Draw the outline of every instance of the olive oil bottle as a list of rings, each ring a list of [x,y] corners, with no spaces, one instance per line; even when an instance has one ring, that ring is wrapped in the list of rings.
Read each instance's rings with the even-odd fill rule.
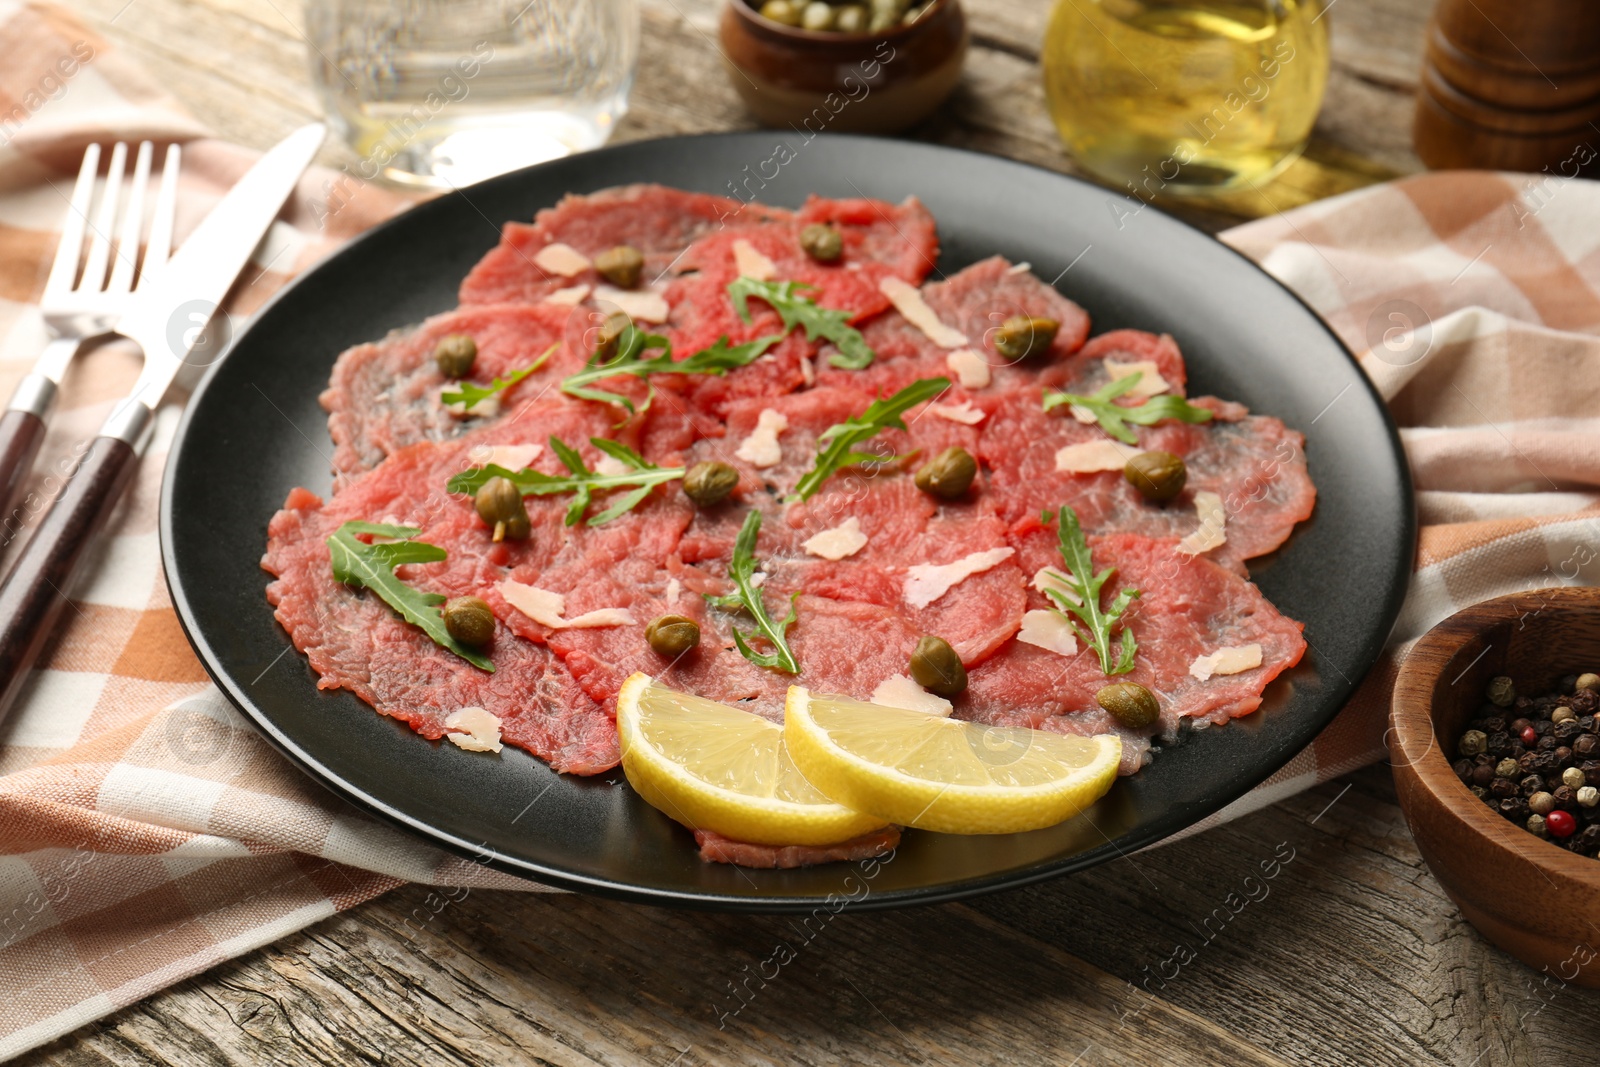
[[[1046,93],[1052,117],[1069,151],[1084,168],[1141,199],[1222,193],[1270,179],[1298,155],[1308,139],[1324,94],[1329,68],[1328,25],[1322,0],[1058,0],[1048,27],[1043,56]]]

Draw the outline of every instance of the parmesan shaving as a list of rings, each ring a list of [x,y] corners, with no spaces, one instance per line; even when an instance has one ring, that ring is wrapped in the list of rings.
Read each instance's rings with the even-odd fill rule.
[[[975,425],[985,419],[985,413],[976,407],[969,401],[963,401],[959,404],[932,404],[927,408],[927,412],[950,421],[966,425]]]
[[[1225,526],[1226,512],[1222,498],[1214,492],[1199,491],[1193,496],[1199,524],[1196,530],[1179,541],[1177,547],[1179,551],[1192,555],[1199,555],[1222,545],[1226,542]]]
[[[595,610],[569,620],[563,618],[565,611],[565,599],[562,594],[507,579],[495,586],[507,603],[533,620],[551,629],[586,628],[607,627],[632,624],[635,620],[626,609],[610,608]]]
[[[632,469],[625,463],[615,457],[605,453],[596,463],[594,469],[598,474],[607,475],[616,475],[625,473]]]
[[[781,447],[778,441],[778,435],[788,428],[787,418],[780,412],[769,408],[759,412],[756,428],[740,444],[735,453],[737,457],[760,469],[777,465],[782,459]]]
[[[514,472],[528,468],[532,462],[543,450],[543,446],[537,443],[514,445],[476,445],[468,451],[469,466],[482,467],[493,465]]]
[[[1074,656],[1078,650],[1078,643],[1070,622],[1060,612],[1044,609],[1034,609],[1023,614],[1017,641],[1067,656]]]
[[[633,624],[635,620],[628,610],[617,608],[606,608],[595,610],[565,621],[561,628],[575,629],[586,628],[605,628]]]
[[[1208,654],[1196,657],[1189,667],[1190,675],[1200,681],[1205,681],[1214,676],[1231,675],[1260,667],[1263,661],[1261,644],[1253,643],[1245,646],[1232,646],[1220,648]]]
[[[502,751],[501,736],[501,720],[481,707],[467,707],[454,712],[445,720],[444,725],[451,732],[445,735],[455,745],[467,751],[497,753]]]
[[[1032,580],[1033,587],[1042,594],[1049,595],[1052,590],[1075,603],[1081,603],[1081,598],[1070,588],[1068,576],[1061,571],[1045,566],[1035,573]]]
[[[979,353],[969,348],[962,348],[950,353],[947,358],[947,366],[956,377],[958,384],[967,389],[977,389],[985,387],[990,384],[992,376],[989,364]]]
[[[908,676],[896,674],[884,680],[872,692],[870,702],[880,706],[922,712],[933,716],[948,717],[954,709],[951,702],[925,690]]]
[[[1139,361],[1124,363],[1107,358],[1103,364],[1112,382],[1136,373],[1142,374],[1139,382],[1122,397],[1136,400],[1143,400],[1166,392],[1172,387],[1162,376],[1155,361]]]
[[[544,303],[566,306],[575,306],[583,301],[588,295],[591,290],[591,286],[585,284],[576,286],[559,289],[545,297]]]
[[[732,250],[737,269],[740,274],[759,281],[769,281],[776,275],[777,269],[773,261],[758,250],[746,238],[733,241]]]
[[[670,578],[666,588],[666,600],[669,605],[676,605],[679,601],[681,593],[681,582],[676,578]]]
[[[940,347],[954,349],[967,345],[967,337],[959,331],[943,323],[925,301],[919,289],[899,278],[888,275],[879,282],[880,293],[888,297],[900,314],[925,334],[929,340]]]
[[[1007,270],[1007,274],[1012,275],[1017,275],[1025,273],[1031,270],[1031,262],[1024,261],[1013,265]]]
[[[1132,456],[1139,454],[1139,450],[1116,441],[1103,438],[1060,448],[1055,454],[1055,468],[1057,472],[1076,473],[1088,473],[1122,470]]]
[[[810,356],[802,355],[800,358],[800,368],[803,384],[807,387],[814,385],[816,380],[814,364]]]
[[[456,418],[472,418],[476,417],[491,418],[500,414],[500,398],[497,394],[481,399],[469,409],[464,401],[452,402],[445,402],[441,396],[439,402],[446,412]],[[441,394],[446,391],[455,392],[460,388],[458,383],[448,383],[441,388]]]
[[[832,561],[836,561],[855,554],[867,543],[867,535],[861,531],[859,520],[855,517],[850,517],[842,524],[814,535],[802,544],[802,548],[809,554]]]
[[[921,564],[910,566],[904,589],[905,600],[913,607],[921,609],[939,599],[951,588],[972,575],[988,570],[1014,555],[1016,551],[1009,546],[970,554],[961,559],[943,565]]]
[[[595,288],[594,295],[597,301],[612,304],[636,322],[663,323],[669,317],[670,309],[661,293],[654,290],[625,290],[603,285]]]
[[[1088,409],[1078,404],[1070,404],[1069,411],[1073,418],[1086,425],[1095,425],[1098,421],[1098,417]]]
[[[591,263],[588,257],[569,245],[557,242],[544,246],[533,258],[534,264],[546,273],[566,277],[570,277],[590,267]]]

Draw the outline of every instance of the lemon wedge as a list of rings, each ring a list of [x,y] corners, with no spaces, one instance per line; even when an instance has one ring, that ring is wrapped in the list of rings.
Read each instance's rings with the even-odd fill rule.
[[[624,771],[630,783],[648,803],[689,828],[711,830],[736,840],[757,844],[822,846],[839,843],[884,826],[887,821],[835,803],[809,783],[787,755],[783,728],[751,713],[652,683],[650,676],[637,672],[626,680],[619,694],[617,720]]]
[[[807,779],[833,800],[901,825],[956,834],[1011,833],[1050,826],[1071,817],[1105,794],[1116,777],[1122,745],[1117,735],[1067,736],[1023,728],[991,727],[837,697],[811,694],[805,687],[793,686],[788,691],[784,731],[788,752]]]

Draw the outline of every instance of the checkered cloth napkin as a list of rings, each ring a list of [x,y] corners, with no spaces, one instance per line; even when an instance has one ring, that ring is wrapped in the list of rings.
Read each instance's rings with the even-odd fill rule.
[[[159,569],[155,518],[158,483],[177,410],[167,410],[103,558],[76,594],[63,631],[0,732],[0,1058],[14,1055],[172,983],[410,881],[536,890],[542,888],[446,855],[374,822],[310,783],[266,746],[207,681],[178,628]],[[1333,724],[1286,768],[1206,824],[1233,818],[1382,757],[1387,700],[1397,661],[1414,638],[1458,607],[1508,591],[1600,579],[1600,185],[1550,178],[1460,173],[1424,176],[1351,194],[1233,230],[1224,237],[1309,299],[1357,353],[1400,421],[1420,488],[1422,533],[1417,573],[1388,656]],[[0,389],[8,392],[44,344],[37,302],[67,207],[66,194],[86,143],[119,138],[185,142],[179,237],[250,164],[249,154],[215,141],[89,31],[56,8],[0,2]],[[304,266],[405,203],[373,188],[330,200],[335,174],[310,173],[248,273],[230,313],[243,317]],[[0,522],[0,551],[12,551],[58,485],[55,463],[95,429],[136,372],[132,350],[110,344],[73,365],[34,480],[35,497]]]

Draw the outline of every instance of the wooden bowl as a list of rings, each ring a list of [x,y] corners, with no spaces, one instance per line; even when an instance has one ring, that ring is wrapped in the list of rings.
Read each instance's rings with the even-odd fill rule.
[[[1600,859],[1570,853],[1508,821],[1475,797],[1453,772],[1450,761],[1466,722],[1479,716],[1487,681],[1500,674],[1513,678],[1519,693],[1537,694],[1553,690],[1562,676],[1594,670],[1600,663],[1600,588],[1563,587],[1502,596],[1462,610],[1431,629],[1404,660],[1394,691],[1388,740],[1399,802],[1423,858],[1463,915],[1492,943],[1561,982],[1600,988],[1600,940],[1594,924],[1600,913]]]
[[[806,30],[785,26],[761,17],[747,0],[729,0],[723,11],[719,32],[729,80],[748,108],[765,125],[792,129],[803,137],[827,130],[836,132],[891,133],[907,128],[936,110],[959,81],[968,45],[967,23],[959,0],[940,0],[916,23],[876,33],[850,34]]]

